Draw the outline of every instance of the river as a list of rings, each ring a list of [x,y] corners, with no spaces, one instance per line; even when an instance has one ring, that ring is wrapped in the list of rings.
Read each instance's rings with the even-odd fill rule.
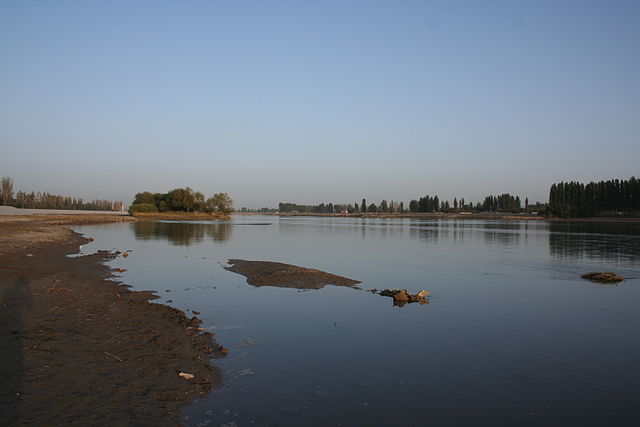
[[[186,311],[198,311],[203,323],[230,352],[226,358],[212,361],[223,370],[224,384],[185,409],[181,421],[188,426],[351,426],[478,425],[637,425],[640,399],[640,279],[640,240],[640,224],[618,224],[524,221],[376,219],[315,217],[236,216],[230,222],[143,222],[76,227],[78,231],[96,240],[82,248],[83,254],[102,249],[131,250],[130,257],[113,260],[112,266],[127,268],[121,279],[138,290],[156,290],[160,301]],[[244,277],[222,268],[232,258],[282,262],[321,270],[361,281],[362,290],[328,285],[320,291],[250,286]],[[401,288],[431,291],[430,303],[394,306],[392,300],[366,291],[370,289]],[[612,271],[631,278],[614,286],[583,281],[580,274],[591,271]]]

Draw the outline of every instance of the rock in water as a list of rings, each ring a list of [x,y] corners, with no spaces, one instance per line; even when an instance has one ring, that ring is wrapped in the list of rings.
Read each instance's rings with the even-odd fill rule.
[[[401,307],[408,303],[417,302],[421,304],[427,304],[430,292],[423,290],[415,294],[411,294],[405,289],[386,289],[379,292],[379,295],[383,296],[392,297],[394,301],[394,305]]]
[[[587,273],[581,275],[582,278],[593,282],[602,283],[617,283],[626,279],[621,276],[611,272],[591,272]]]
[[[430,292],[429,291],[421,290],[416,296],[419,298],[425,298],[429,296],[430,294]]]

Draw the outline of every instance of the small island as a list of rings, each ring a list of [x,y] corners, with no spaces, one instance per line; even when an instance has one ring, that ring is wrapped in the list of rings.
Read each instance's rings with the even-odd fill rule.
[[[229,219],[233,208],[233,201],[227,193],[217,193],[206,199],[203,193],[187,187],[174,189],[166,193],[152,193],[147,191],[136,194],[133,202],[129,209],[129,213],[137,219],[142,220],[167,220],[190,221],[221,219]]]

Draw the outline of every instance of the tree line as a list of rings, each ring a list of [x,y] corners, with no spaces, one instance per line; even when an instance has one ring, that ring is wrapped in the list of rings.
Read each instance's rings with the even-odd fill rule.
[[[188,212],[213,213],[228,214],[233,211],[233,201],[227,193],[217,193],[206,199],[203,193],[194,190],[189,187],[174,189],[166,193],[152,193],[147,191],[136,194],[133,203],[129,209],[132,212]]]
[[[0,195],[3,205],[8,206],[13,206],[17,208],[38,209],[82,210],[92,210],[119,211],[123,209],[123,202],[101,199],[89,201],[85,201],[81,198],[51,194],[47,192],[29,192],[19,191],[14,195],[14,182],[12,178],[3,176],[0,180]]]
[[[273,213],[278,212],[278,208],[261,207],[263,208],[251,208],[243,207],[238,211],[241,212],[264,213]]]
[[[627,180],[612,180],[593,182],[586,184],[574,181],[555,183],[551,186],[549,194],[549,214],[563,217],[621,216],[640,215],[640,181],[633,176]]]
[[[384,199],[379,205],[373,204],[367,205],[366,199],[362,199],[361,203],[355,202],[354,204],[324,203],[317,205],[303,205],[292,203],[284,203],[280,202],[278,212],[320,213],[334,213],[345,214],[343,213],[384,212],[390,213],[397,212],[405,212],[403,202],[396,202],[394,201],[388,202]]]
[[[616,179],[585,184],[576,181],[555,183],[550,188],[548,204],[537,202],[530,204],[527,197],[523,201],[519,196],[506,193],[495,196],[487,195],[482,202],[467,203],[464,198],[454,198],[453,203],[435,196],[426,195],[410,201],[406,210],[402,202],[382,200],[378,205],[374,203],[368,204],[364,198],[361,203],[343,204],[323,203],[319,205],[301,205],[293,203],[279,203],[279,212],[346,213],[447,213],[470,212],[478,213],[485,212],[536,212],[540,214],[564,217],[629,216],[640,216],[640,180],[632,176],[629,180]]]
[[[372,203],[368,204],[366,199],[352,204],[322,203],[318,205],[306,205],[279,202],[279,212],[315,213],[433,213],[440,212],[444,213],[469,212],[518,212],[535,210],[539,211],[544,209],[544,205],[538,201],[535,205],[530,205],[527,197],[523,208],[520,197],[506,193],[498,196],[486,196],[483,202],[466,204],[464,197],[454,199],[452,204],[447,200],[441,201],[437,195],[433,196],[427,195],[410,201],[407,209],[403,202],[382,200],[379,204]]]

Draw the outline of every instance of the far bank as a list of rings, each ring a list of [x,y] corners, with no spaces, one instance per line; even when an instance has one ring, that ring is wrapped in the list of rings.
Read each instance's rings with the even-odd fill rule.
[[[332,213],[302,213],[280,212],[235,212],[231,215],[263,215],[285,217],[336,217],[359,218],[377,218],[384,219],[403,218],[433,220],[511,220],[571,222],[623,222],[640,223],[640,217],[604,217],[582,218],[575,217],[567,218],[546,216],[533,214],[519,213],[418,213]]]

